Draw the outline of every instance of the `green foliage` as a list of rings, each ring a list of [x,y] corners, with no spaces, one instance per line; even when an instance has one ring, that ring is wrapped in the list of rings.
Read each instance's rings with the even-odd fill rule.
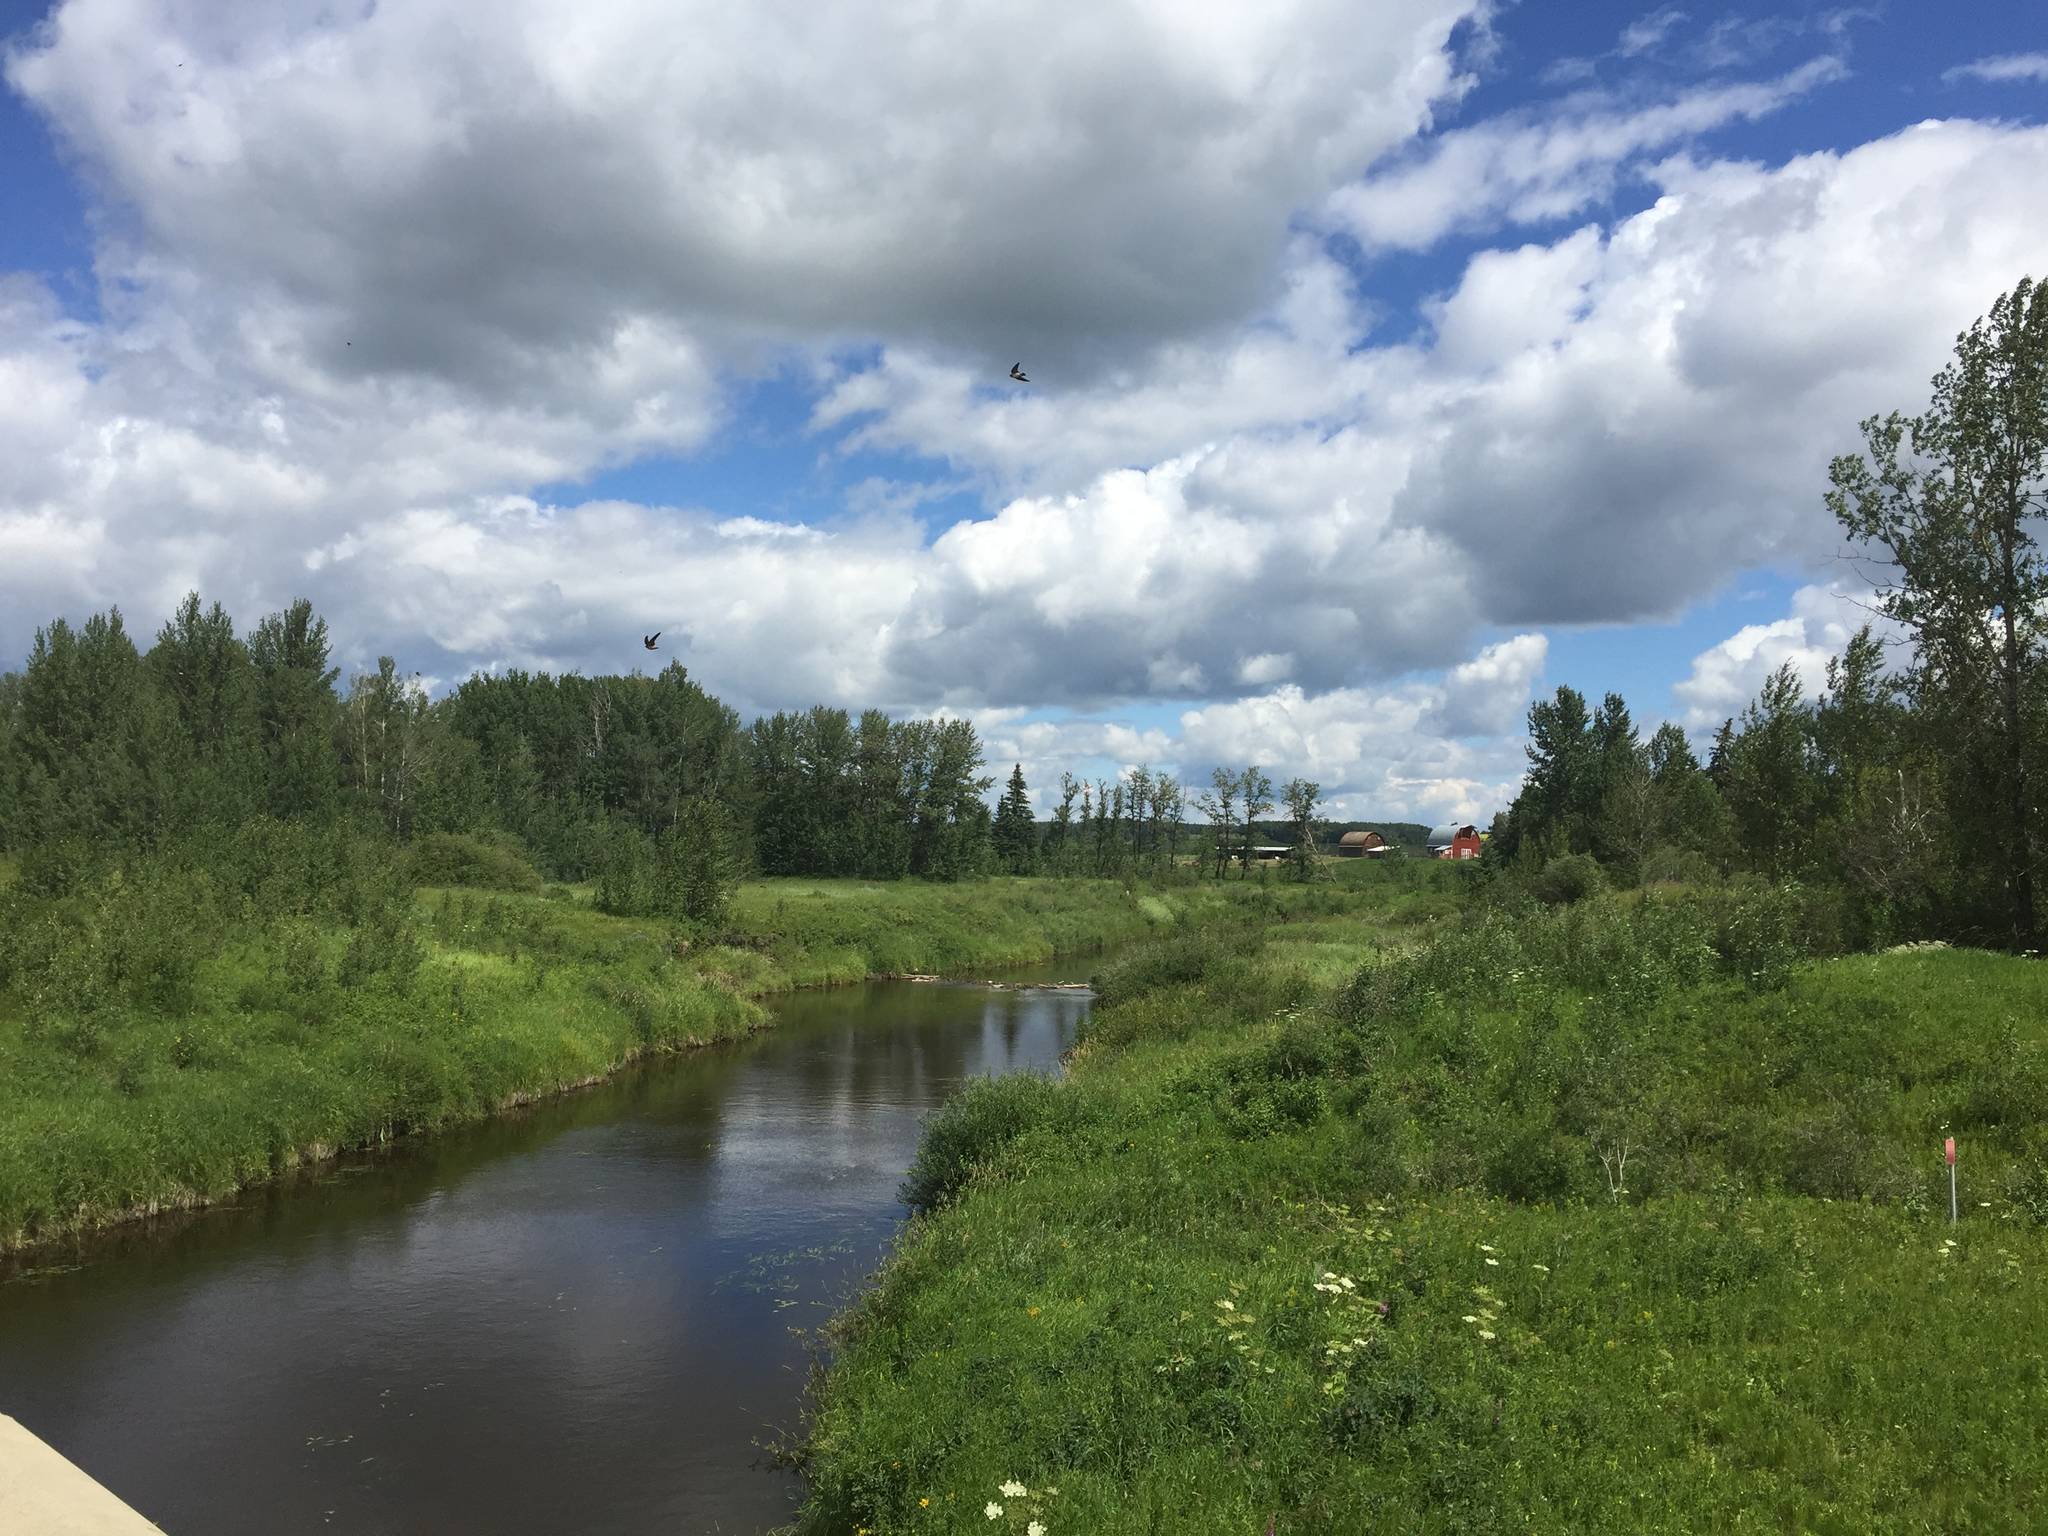
[[[540,875],[515,847],[479,836],[450,833],[429,833],[416,840],[409,850],[412,882],[424,886],[462,886],[513,891],[539,891],[543,885]]]
[[[1867,544],[1889,567],[1878,589],[1878,606],[1915,639],[1915,660],[1909,679],[1916,725],[1939,750],[1930,760],[1948,781],[1944,801],[1960,886],[1986,927],[2017,946],[2033,946],[2040,934],[2035,883],[2041,833],[2038,785],[2048,683],[2048,562],[2036,536],[2041,509],[2048,504],[2048,290],[2025,278],[1957,340],[1953,361],[1934,377],[1928,410],[1910,419],[1895,413],[1862,423],[1867,454],[1838,457],[1831,466],[1829,505],[1848,535]]]
[[[1058,1095],[1050,1081],[1033,1073],[975,1080],[929,1120],[898,1197],[916,1214],[927,1214],[950,1202],[977,1168],[983,1166],[995,1152],[1028,1131],[1054,1124],[1055,1114],[1068,1100]]]
[[[1038,860],[1037,829],[1021,764],[1016,764],[995,814],[992,837],[993,850],[1000,867],[1013,874],[1033,873]]]
[[[1249,963],[1204,966],[1181,940],[1120,960],[1065,1081],[942,1112],[927,1143],[932,1168],[962,1169],[839,1329],[809,1430],[802,1532],[953,1530],[1000,1504],[993,1527],[1104,1532],[1416,1530],[2026,1530],[2048,1462],[2032,1426],[2048,1403],[2048,1375],[2022,1346],[2048,1319],[2034,1275],[2048,1260],[2039,1074],[2044,973],[2017,959],[1937,949],[1793,964],[1770,987],[1753,984],[1761,928],[1825,933],[1803,891],[1748,885],[1708,893],[1607,896],[1518,917],[1484,911],[1412,949],[1376,956],[1327,1008],[1297,984],[1349,927],[1352,952],[1371,947],[1356,923],[1276,922]],[[1950,1132],[1964,1145],[1964,1222],[1949,1228],[1938,1147]]]
[[[658,840],[656,877],[657,909],[660,914],[702,925],[716,925],[724,921],[737,883],[738,865],[725,812],[711,800],[693,799],[684,805],[675,824]]]
[[[341,821],[314,827],[257,817],[231,842],[199,842],[81,872],[56,895],[17,880],[0,886],[0,1247],[95,1226],[131,1210],[211,1199],[323,1149],[365,1144],[490,1112],[510,1099],[555,1091],[609,1071],[633,1055],[725,1037],[761,1023],[758,995],[901,971],[975,973],[1094,949],[1188,919],[1214,925],[1262,893],[1230,887],[1143,894],[1106,881],[1001,880],[958,885],[758,882],[730,889],[728,905],[675,919],[605,915],[585,887],[530,894],[473,887],[409,892],[383,832]],[[1344,892],[1294,890],[1281,910],[1344,903]],[[689,840],[672,845],[687,903]],[[645,847],[647,879],[659,866]]]
[[[1540,901],[1550,906],[1568,905],[1597,893],[1607,885],[1599,863],[1589,855],[1581,853],[1561,855],[1550,860],[1529,880],[1529,891]]]

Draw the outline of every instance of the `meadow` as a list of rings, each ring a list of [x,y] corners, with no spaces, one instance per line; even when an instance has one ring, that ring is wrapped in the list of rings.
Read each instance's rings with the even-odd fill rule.
[[[714,928],[602,914],[585,886],[546,885],[521,861],[474,839],[425,838],[405,869],[349,838],[270,824],[206,866],[171,857],[76,874],[0,869],[0,1252],[210,1200],[308,1161],[481,1116],[600,1079],[642,1056],[735,1038],[772,1020],[763,999],[780,991],[902,973],[978,974],[1064,955],[1084,956],[1175,924],[1361,898],[1259,880],[1146,888],[1106,880],[1002,878],[960,883],[763,880],[742,884],[728,916]]]
[[[920,1213],[877,1283],[841,1322],[800,1457],[812,1482],[800,1532],[1265,1532],[1715,1531],[2034,1531],[2048,1488],[2048,1373],[2041,1341],[2048,1328],[2048,975],[2031,959],[1936,948],[1833,958],[1827,907],[1788,887],[1605,896],[1552,910],[1476,906],[1410,942],[1349,914],[1169,936],[1103,966],[1098,1007],[1064,1080],[979,1083],[934,1119],[904,1192]],[[1951,1226],[1941,1142],[1958,1139],[1962,1220]]]

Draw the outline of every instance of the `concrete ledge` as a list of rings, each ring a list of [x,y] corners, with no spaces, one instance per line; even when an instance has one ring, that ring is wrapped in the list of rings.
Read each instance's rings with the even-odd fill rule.
[[[14,1420],[0,1414],[0,1532],[39,1536],[163,1536],[158,1527],[146,1520]]]

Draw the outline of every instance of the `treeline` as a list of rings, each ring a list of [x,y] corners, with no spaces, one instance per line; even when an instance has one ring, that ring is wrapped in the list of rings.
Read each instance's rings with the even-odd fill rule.
[[[257,823],[344,829],[400,855],[438,838],[432,858],[447,863],[449,837],[513,844],[545,877],[594,881],[607,910],[715,919],[741,871],[956,879],[996,868],[980,741],[968,721],[893,721],[872,710],[853,723],[842,710],[769,717],[750,728],[674,663],[652,676],[475,675],[439,702],[389,657],[341,687],[327,625],[304,599],[262,619],[244,639],[223,607],[190,595],[145,651],[130,637],[119,609],[39,629],[24,670],[0,677],[0,849],[20,855],[30,885],[66,886],[85,870],[176,847],[188,859],[244,836]]]
[[[437,869],[502,865],[509,846],[548,879],[595,882],[604,909],[715,920],[741,874],[954,880],[990,873],[1164,878],[1188,852],[1216,875],[1250,868],[1255,844],[1276,835],[1301,848],[1304,873],[1318,833],[1316,786],[1296,779],[1280,793],[1291,820],[1280,829],[1261,819],[1277,808],[1271,783],[1259,768],[1214,773],[1211,789],[1192,800],[1176,778],[1141,765],[1109,780],[1063,776],[1046,820],[1037,820],[1020,765],[992,811],[981,740],[966,719],[906,720],[821,706],[744,723],[674,662],[653,676],[474,675],[438,702],[390,657],[342,685],[327,624],[304,599],[261,619],[245,639],[223,607],[190,594],[145,651],[130,637],[119,609],[39,629],[24,671],[0,677],[0,848],[26,855],[31,883],[61,883],[126,851],[201,850],[241,835],[256,821],[352,828]]]
[[[1898,640],[1896,657],[1867,625],[1828,666],[1824,690],[1810,699],[1788,662],[1739,715],[1723,723],[1703,764],[1674,725],[1641,740],[1623,699],[1610,693],[1596,709],[1568,687],[1530,710],[1529,778],[1511,808],[1497,820],[1489,852],[1555,900],[1606,877],[1630,882],[1720,870],[1823,882],[1841,889],[1848,918],[1863,941],[1937,936],[2031,950],[2041,946],[2042,785],[2048,782],[2048,565],[2036,537],[2048,508],[2048,293],[2024,280],[1960,337],[1922,415],[1873,417],[1862,424],[1866,452],[1834,460],[1827,502],[1843,530],[1879,572],[1873,606]]]

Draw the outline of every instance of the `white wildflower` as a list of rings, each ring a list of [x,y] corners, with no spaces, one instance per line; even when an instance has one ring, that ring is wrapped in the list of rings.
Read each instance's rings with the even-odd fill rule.
[[[1007,1497],[1014,1498],[1026,1497],[1028,1491],[1025,1486],[1013,1480],[1001,1484],[998,1491]]]
[[[1027,1536],[1045,1536],[1046,1528],[1042,1522],[1034,1520],[1027,1525]]]
[[[984,1513],[989,1520],[993,1521],[1001,1517],[1004,1513],[1003,1506],[992,1501],[985,1505]]]
[[[1484,1260],[1484,1264],[1497,1267],[1499,1263],[1497,1258],[1489,1257]]]

